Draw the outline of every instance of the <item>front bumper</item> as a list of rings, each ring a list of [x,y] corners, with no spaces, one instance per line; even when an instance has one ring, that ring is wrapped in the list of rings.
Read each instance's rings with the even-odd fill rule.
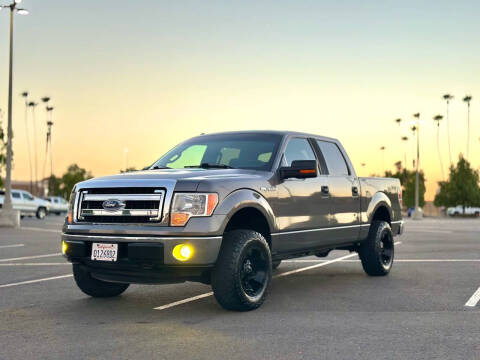
[[[119,259],[127,261],[143,261],[159,263],[163,265],[213,265],[216,261],[220,248],[222,240],[222,236],[197,237],[161,237],[139,236],[97,235],[72,234],[62,233],[62,241],[66,242],[70,249],[76,249],[70,255],[67,250],[66,258],[74,260],[90,259],[92,243],[115,243],[119,244]],[[188,244],[193,247],[194,253],[191,259],[186,262],[182,262],[175,259],[172,255],[173,248],[179,244]]]
[[[210,271],[215,264],[220,248],[222,240],[222,236],[202,237],[163,237],[131,236],[83,235],[62,233],[62,239],[67,245],[65,257],[76,266],[84,268],[94,277],[100,280],[107,281],[130,283],[173,283],[187,281],[198,281],[208,283]],[[116,262],[108,262],[91,260],[92,243],[118,243],[118,257]],[[172,255],[172,250],[178,244],[190,244],[195,252],[190,260],[183,262],[175,259]]]

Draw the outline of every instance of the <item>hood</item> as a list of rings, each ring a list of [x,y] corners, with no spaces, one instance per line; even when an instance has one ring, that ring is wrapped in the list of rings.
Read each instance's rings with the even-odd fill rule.
[[[99,177],[87,180],[78,184],[82,187],[88,187],[103,186],[114,183],[121,183],[130,186],[143,182],[154,184],[158,182],[159,185],[164,182],[175,183],[179,181],[186,182],[199,183],[204,181],[225,180],[236,180],[259,179],[263,178],[270,173],[263,171],[241,169],[209,169],[193,168],[191,169],[166,169],[148,170],[126,173],[115,175]]]

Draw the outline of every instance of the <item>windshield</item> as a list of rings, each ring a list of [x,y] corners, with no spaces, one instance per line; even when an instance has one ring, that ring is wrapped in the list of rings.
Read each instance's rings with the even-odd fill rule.
[[[270,170],[282,136],[274,134],[224,134],[220,135],[206,135],[194,138],[183,143],[175,147],[162,157],[150,167],[151,169],[162,168],[171,168],[176,169],[197,167],[206,168],[234,168],[260,170]]]

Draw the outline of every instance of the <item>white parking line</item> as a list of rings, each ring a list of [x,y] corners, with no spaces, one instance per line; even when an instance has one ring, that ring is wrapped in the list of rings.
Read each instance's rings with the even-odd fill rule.
[[[166,309],[179,305],[190,302],[207,297],[212,296],[213,294],[213,292],[209,292],[196,296],[188,298],[175,302],[171,303],[161,306],[154,308],[154,310],[162,310]]]
[[[24,230],[37,231],[49,232],[61,234],[61,230],[49,229],[40,228],[32,227],[21,227],[20,229]]]
[[[351,254],[317,264],[294,270],[285,272],[272,277],[275,278],[282,277],[301,272],[306,271],[311,269],[328,265],[337,262],[341,261],[345,259],[353,257],[358,255],[355,253]],[[154,308],[154,310],[163,310],[194,301],[207,297],[212,296],[214,292],[209,292],[202,294],[164,305]],[[396,245],[402,244],[399,240],[398,242],[393,243]]]
[[[72,264],[67,262],[65,263],[14,263],[0,264],[0,266],[6,267],[11,266],[60,266],[70,265]]]
[[[398,262],[403,263],[426,262],[480,262],[480,259],[395,259],[394,262],[396,263]],[[301,259],[297,260],[287,260],[281,261],[286,263],[319,262],[325,262],[328,260],[310,259]],[[357,259],[355,260],[343,260],[340,262],[357,262],[361,261]]]
[[[41,282],[46,281],[59,279],[71,277],[74,275],[70,274],[66,274],[68,275],[63,275],[52,277],[39,279],[26,281],[21,282],[13,283],[8,284],[0,285],[0,288],[12,287],[15,286],[29,284]]]
[[[480,300],[480,286],[477,290],[470,298],[466,303],[465,306],[468,307],[475,307]]]
[[[23,244],[14,244],[10,245],[4,245],[0,246],[0,249],[7,248],[22,247],[25,245]]]
[[[7,262],[21,260],[25,260],[32,259],[50,257],[63,255],[60,253],[52,253],[54,254],[37,255],[33,256],[29,256],[13,258],[4,259],[0,259],[0,262]]]

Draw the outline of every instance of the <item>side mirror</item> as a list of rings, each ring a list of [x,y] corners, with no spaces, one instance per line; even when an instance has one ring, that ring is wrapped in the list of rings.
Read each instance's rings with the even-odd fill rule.
[[[283,179],[292,178],[298,178],[300,179],[317,177],[317,160],[296,160],[292,162],[291,167],[282,167],[279,169],[281,178]]]

